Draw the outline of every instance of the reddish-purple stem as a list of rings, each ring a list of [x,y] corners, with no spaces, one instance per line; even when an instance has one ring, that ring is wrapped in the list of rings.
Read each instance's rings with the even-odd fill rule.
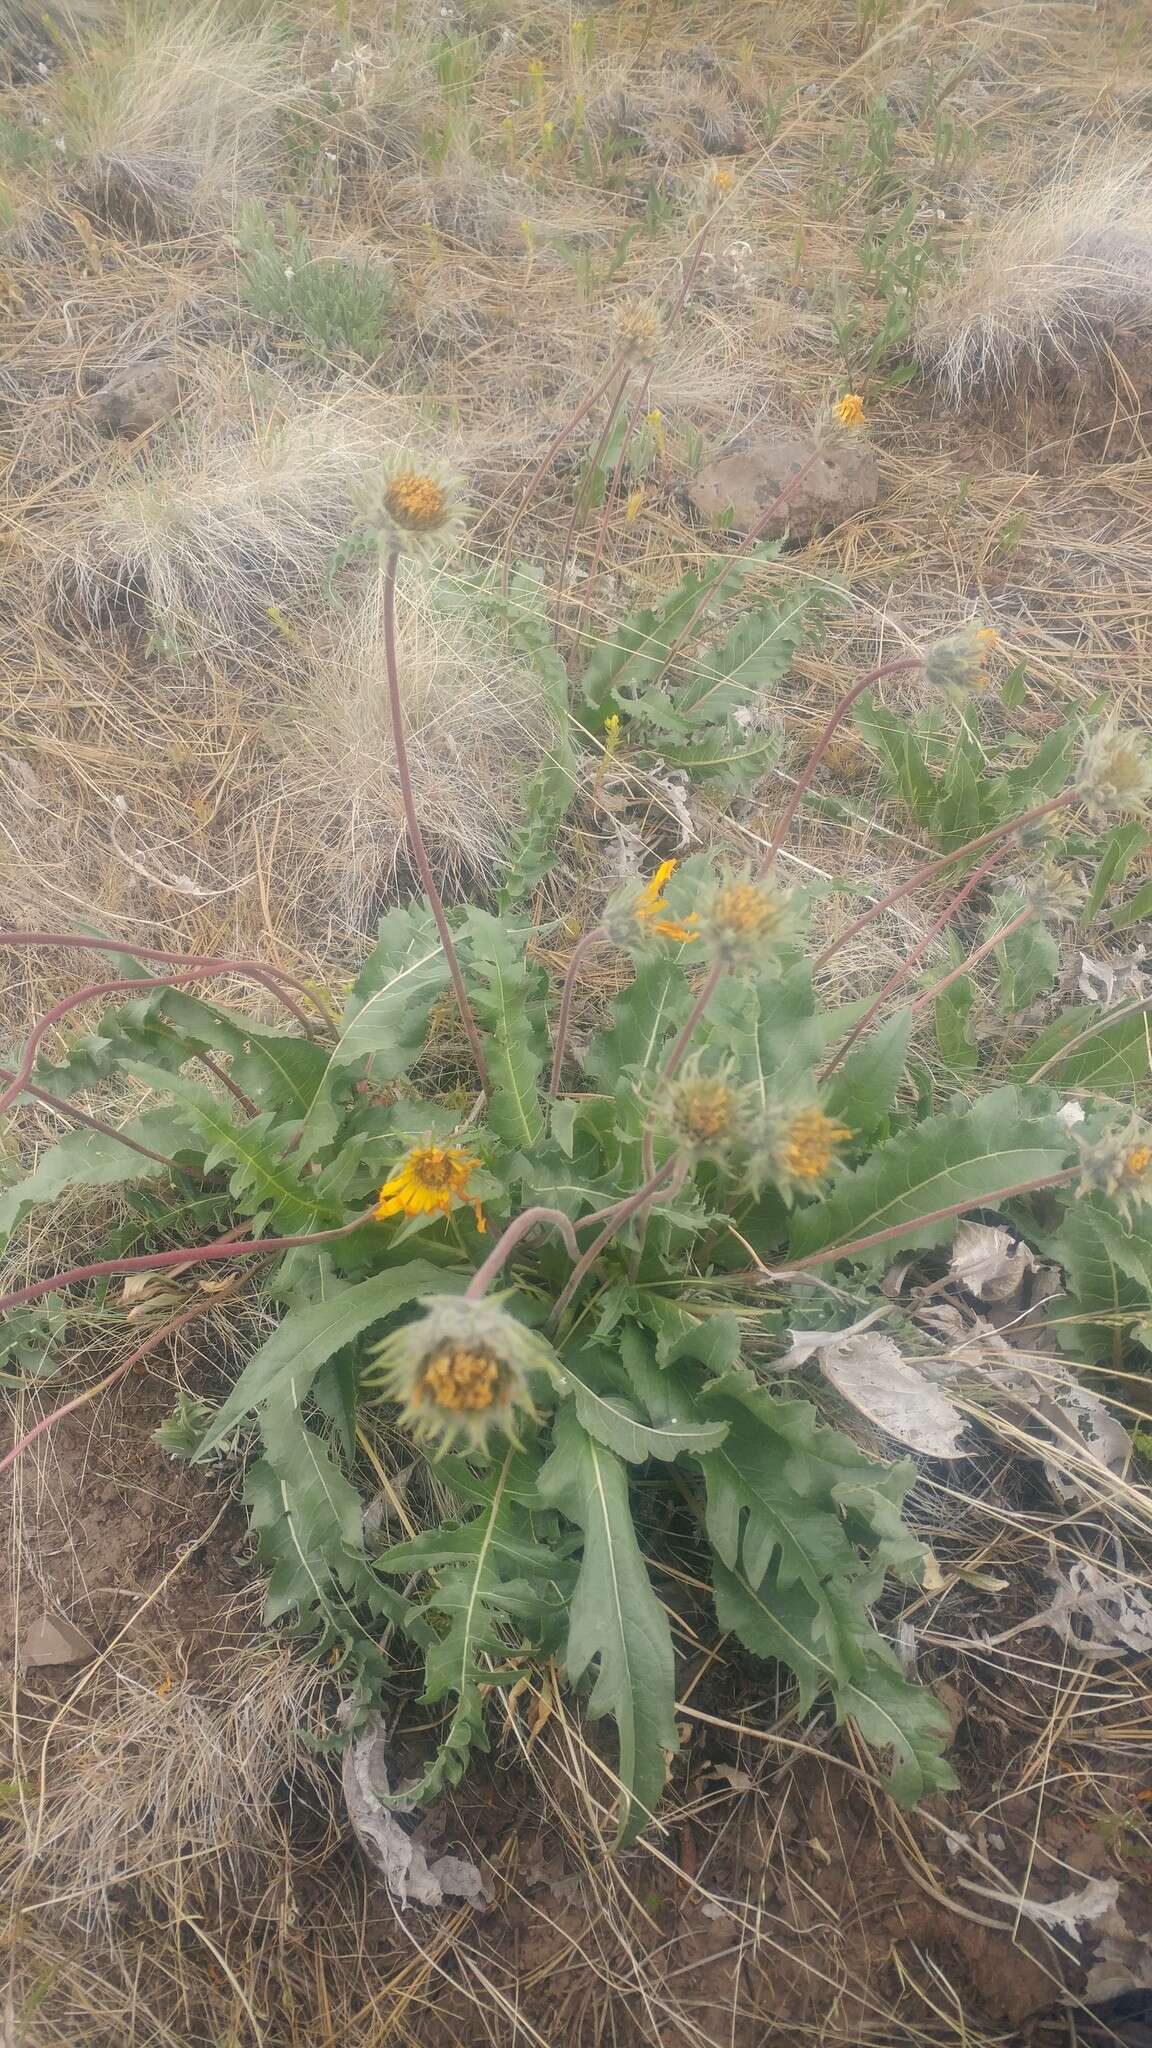
[[[550,1320],[553,1325],[558,1321],[585,1275],[608,1242],[631,1217],[645,1207],[677,1168],[678,1162],[669,1159],[632,1195],[601,1214],[606,1218],[602,1229],[578,1260],[554,1306]],[[586,1223],[599,1219],[592,1217],[581,1220]]]
[[[173,975],[160,978],[123,979],[92,985],[71,996],[62,999],[36,1022],[26,1043],[20,1065],[13,1080],[0,1096],[0,1114],[7,1110],[23,1091],[32,1074],[38,1049],[47,1033],[68,1013],[92,1000],[130,991],[164,989],[178,982],[200,981],[215,976],[218,970],[213,966],[185,968]]]
[[[236,1244],[223,1239],[201,1246],[99,1261],[76,1267],[0,1297],[0,1312],[37,1300],[55,1291],[95,1278],[181,1267],[233,1257],[261,1256],[288,1249],[331,1242],[347,1236],[373,1217],[373,1207],[357,1215],[350,1223],[325,1231],[253,1240],[244,1244]]]
[[[383,621],[386,674],[397,771],[408,833],[421,882],[431,907],[447,963],[459,1012],[486,1100],[491,1092],[485,1055],[443,905],[427,855],[412,786],[408,757],[395,640],[395,589],[397,554],[393,549],[386,562],[383,585]]]
[[[1034,917],[1035,913],[1031,905],[1026,905],[1021,912],[969,954],[967,958],[918,997],[912,1006],[913,1014],[921,1011],[997,947],[1013,935]]]
[[[973,1209],[993,1208],[999,1203],[1018,1196],[1067,1183],[1082,1171],[1078,1165],[1050,1175],[1005,1187],[934,1210],[922,1217],[906,1220],[850,1241],[808,1255],[766,1275],[762,1267],[733,1277],[738,1279],[763,1281],[767,1277],[774,1281],[785,1281],[816,1266],[847,1257],[917,1231],[932,1223],[964,1214]]]
[[[838,701],[809,757],[805,768],[794,788],[776,828],[762,866],[766,870],[775,860],[806,793],[835,733],[853,705],[868,688],[886,676],[921,667],[919,656],[901,658],[874,668],[859,679]]]
[[[527,1209],[510,1222],[468,1284],[464,1298],[469,1302],[480,1300],[493,1280],[498,1276],[516,1244],[537,1224],[552,1224],[563,1237],[566,1248],[574,1261],[579,1258],[579,1249],[572,1221],[562,1212],[550,1207],[538,1205]]]
[[[314,1028],[302,1010],[285,995],[276,983],[284,983],[298,990],[309,999],[332,1031],[338,1032],[339,1024],[322,999],[306,982],[284,970],[251,960],[209,955],[189,955],[158,948],[98,938],[85,934],[8,930],[0,932],[0,946],[53,946],[124,954],[184,967],[209,967],[217,974],[234,973],[260,983],[286,1007],[307,1033]]]
[[[953,851],[925,864],[856,919],[828,945],[813,963],[814,969],[822,968],[846,944],[877,917],[915,888],[933,879],[946,868],[969,856],[980,852],[1055,812],[1067,807],[1076,800],[1074,791],[1067,790],[1000,826],[992,829]]]
[[[548,1087],[549,1095],[555,1097],[559,1087],[578,970],[587,952],[606,937],[603,929],[598,927],[582,935],[576,943],[567,966],[555,1032],[553,1060]]]
[[[177,1166],[163,1155],[100,1119],[78,1108],[67,1100],[28,1082],[22,1092],[43,1103],[58,1114],[117,1142],[147,1159],[202,1180],[207,1177],[199,1169],[186,1166]],[[0,1067],[0,1082],[12,1082],[16,1077],[11,1069]]]
[[[1007,849],[1001,847],[969,877],[959,892],[951,899],[943,912],[887,980],[870,1006],[827,1064],[820,1078],[825,1083],[865,1032],[887,999],[904,981],[914,966],[976,888],[1003,857]]]

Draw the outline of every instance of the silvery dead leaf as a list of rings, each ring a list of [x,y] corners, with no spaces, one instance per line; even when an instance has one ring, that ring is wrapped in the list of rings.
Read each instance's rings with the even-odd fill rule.
[[[1033,1618],[1031,1627],[1047,1622],[1065,1636],[1075,1639],[1082,1655],[1113,1655],[1126,1648],[1144,1656],[1152,1654],[1152,1602],[1140,1588],[1118,1581],[1088,1559],[1079,1559],[1054,1580],[1055,1596],[1049,1607]],[[1075,1619],[1088,1626],[1089,1635],[1086,1640],[1082,1630],[1072,1628]]]
[[[1092,1498],[1095,1474],[1102,1480],[1123,1475],[1132,1459],[1132,1439],[1099,1396],[1064,1375],[1050,1380],[1036,1404],[1036,1413],[1069,1452],[1067,1464],[1059,1458],[1047,1458],[1043,1466],[1048,1483],[1059,1498],[1069,1503]]]
[[[1099,959],[1082,952],[1080,956],[1079,991],[1089,1000],[1107,1009],[1119,1003],[1136,999],[1146,991],[1142,967],[1146,949],[1141,945],[1129,959]]]
[[[837,1331],[796,1329],[789,1332],[790,1343],[788,1352],[776,1363],[779,1369],[800,1367],[815,1357],[828,1345],[843,1343],[867,1330],[887,1312],[882,1307],[871,1311],[857,1321]]]
[[[1086,1880],[1080,1891],[1069,1894],[1062,1899],[1050,1902],[1036,1901],[1021,1897],[1012,1900],[1013,1907],[1037,1924],[1062,1932],[1074,1940],[1080,1938],[1081,1931],[1103,1921],[1116,1906],[1119,1893],[1119,1882],[1115,1879],[1092,1878]]]
[[[895,1440],[929,1457],[955,1459],[969,1455],[958,1443],[966,1425],[961,1413],[902,1357],[893,1341],[882,1334],[828,1337],[816,1353],[826,1378],[851,1405]]]
[[[1126,1992],[1145,1989],[1152,1981],[1152,1941],[1131,1931],[1117,1906],[1110,1917],[1088,1972],[1083,1997],[1096,2003],[1120,1997]]]
[[[393,1902],[402,1910],[410,1903],[433,1907],[442,1906],[450,1899],[486,1905],[489,1897],[480,1871],[471,1861],[447,1854],[430,1861],[424,1848],[405,1832],[397,1815],[412,1808],[381,1804],[390,1792],[385,1721],[379,1713],[372,1713],[344,1753],[342,1775],[343,1791],[350,1822],[362,1850],[383,1875]]]
[[[1006,1302],[1018,1295],[1025,1277],[1037,1266],[1035,1255],[1027,1244],[1013,1238],[1006,1229],[962,1221],[956,1232],[949,1274],[970,1293],[987,1302]]]
[[[1081,1103],[1074,1098],[1066,1101],[1056,1113],[1056,1121],[1070,1129],[1074,1128],[1085,1121],[1085,1112]]]

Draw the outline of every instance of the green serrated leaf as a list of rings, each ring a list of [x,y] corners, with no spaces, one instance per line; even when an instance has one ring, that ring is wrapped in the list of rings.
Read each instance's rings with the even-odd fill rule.
[[[412,1541],[395,1546],[377,1560],[378,1568],[405,1577],[431,1570],[437,1577],[424,1611],[448,1624],[432,1628],[427,1646],[424,1703],[432,1706],[449,1697],[455,1700],[454,1710],[436,1753],[416,1785],[404,1787],[404,1799],[427,1799],[460,1780],[475,1748],[488,1749],[482,1689],[510,1681],[515,1672],[508,1664],[510,1623],[522,1635],[526,1625],[531,1633],[554,1617],[572,1574],[555,1553],[532,1536],[530,1520],[509,1496],[505,1486],[515,1454],[510,1450],[494,1475],[489,1497],[479,1514],[467,1522],[430,1530]]]
[[[676,1749],[674,1658],[668,1620],[652,1589],[636,1539],[623,1463],[582,1427],[573,1409],[566,1406],[556,1416],[553,1451],[540,1476],[541,1493],[583,1531],[584,1545],[579,1577],[571,1602],[565,1659],[570,1680],[576,1684],[594,1663],[598,1665],[588,1708],[593,1718],[610,1711],[618,1724],[622,1794],[617,1837],[618,1846],[633,1840],[657,1806],[665,1783],[667,1759]]]
[[[670,1038],[686,1018],[691,996],[680,961],[664,955],[642,962],[633,981],[614,999],[610,1026],[597,1037],[585,1061],[590,1077],[611,1093],[624,1073],[648,1074],[657,1066]]]
[[[81,1128],[68,1133],[42,1155],[34,1172],[0,1194],[0,1238],[6,1238],[33,1207],[55,1200],[71,1186],[110,1187],[137,1181],[163,1179],[174,1171],[167,1161],[181,1157],[187,1161],[200,1156],[202,1149],[194,1145],[179,1117],[168,1109],[156,1107],[122,1125],[124,1135],[163,1155],[161,1161],[153,1161],[113,1137]]]
[[[707,1420],[696,1411],[692,1395],[683,1379],[667,1384],[651,1356],[651,1342],[634,1326],[626,1326],[622,1334],[622,1359],[635,1391],[655,1394],[659,1402],[658,1417],[645,1416],[644,1407],[614,1387],[610,1358],[590,1346],[565,1355],[565,1373],[572,1382],[578,1419],[588,1433],[625,1460],[639,1464],[653,1458],[668,1462],[684,1451],[706,1452],[720,1444],[727,1432],[727,1424]],[[680,1399],[670,1398],[678,1388]]]
[[[233,1119],[228,1105],[216,1098],[206,1086],[179,1072],[168,1074],[135,1061],[126,1062],[127,1071],[148,1086],[163,1089],[176,1097],[176,1115],[204,1152],[207,1172],[226,1165],[230,1172],[229,1191],[248,1216],[263,1219],[274,1233],[295,1234],[324,1228],[340,1221],[340,1211],[317,1197],[304,1180],[296,1155],[285,1157],[286,1138],[275,1111],[267,1111],[238,1123]]]
[[[700,1461],[706,1479],[708,1528],[717,1556],[714,1573],[718,1618],[759,1654],[780,1658],[796,1673],[803,1711],[824,1686],[830,1690],[840,1718],[852,1718],[869,1740],[893,1753],[892,1792],[903,1801],[956,1782],[939,1752],[949,1723],[931,1697],[903,1681],[892,1652],[872,1625],[870,1613],[894,1545],[904,1567],[920,1548],[909,1530],[897,1545],[892,1523],[911,1471],[887,1476],[846,1439],[824,1425],[809,1402],[776,1399],[742,1371],[708,1387],[702,1405],[730,1420],[730,1434],[721,1449]],[[844,1525],[846,1496],[862,1529],[879,1530],[880,1540],[866,1556]]]
[[[755,571],[779,554],[778,542],[763,542],[724,566],[719,575],[713,569],[702,575],[691,572],[659,602],[624,619],[591,655],[581,680],[585,697],[590,706],[601,708],[613,692],[624,709],[629,701],[626,694],[658,679],[674,644],[693,618],[703,596],[708,593],[708,610],[717,607]]]
[[[822,1201],[796,1213],[790,1251],[793,1258],[900,1225],[899,1235],[858,1258],[888,1260],[896,1248],[950,1243],[958,1218],[923,1221],[935,1211],[959,1203],[972,1210],[987,1204],[997,1191],[1059,1172],[1066,1163],[1070,1147],[1067,1133],[1046,1110],[1046,1098],[1035,1104],[1024,1090],[1008,1087],[994,1091],[967,1109],[949,1110],[879,1145],[864,1164],[839,1179]]]
[[[869,1137],[891,1111],[904,1070],[913,1018],[910,1010],[901,1010],[850,1053],[829,1084],[825,1104],[828,1114],[842,1119],[858,1136]]]
[[[486,1053],[492,1090],[486,1112],[486,1123],[508,1146],[530,1153],[544,1137],[544,1116],[538,1081],[547,1054],[541,1026],[544,981],[540,970],[526,962],[527,932],[516,935],[491,913],[471,908],[466,923],[470,997],[486,1036]]]
[[[1109,1022],[1094,1005],[1081,1005],[1062,1013],[1035,1042],[1015,1069],[1023,1080],[1053,1059],[1054,1064],[1046,1080],[1050,1085],[1060,1087],[1089,1086],[1120,1095],[1128,1094],[1152,1075],[1152,1023],[1144,1012]],[[1084,1044],[1060,1060],[1055,1060],[1062,1047],[1089,1027],[1099,1024]]]

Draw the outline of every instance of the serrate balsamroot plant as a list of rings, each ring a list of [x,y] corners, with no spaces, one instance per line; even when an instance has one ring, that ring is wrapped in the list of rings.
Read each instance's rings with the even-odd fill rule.
[[[951,1784],[943,1711],[902,1672],[875,1611],[887,1580],[916,1584],[927,1555],[900,1515],[914,1469],[868,1458],[777,1369],[786,1322],[851,1320],[895,1251],[941,1252],[963,1214],[1003,1215],[1065,1262],[1077,1331],[1092,1331],[1103,1271],[1122,1275],[1131,1323],[1146,1315],[1152,1253],[1132,1218],[1152,1196],[1152,1135],[1103,1103],[1071,1132],[1054,1092],[1023,1077],[982,1095],[931,1101],[904,1084],[915,1006],[826,1008],[815,993],[803,897],[781,883],[774,857],[833,733],[876,676],[853,683],[832,712],[759,866],[717,871],[701,856],[623,886],[573,953],[563,989],[550,988],[527,923],[441,902],[413,808],[393,647],[388,684],[413,857],[428,898],[389,912],[338,1018],[303,984],[261,963],[144,954],[86,934],[4,933],[4,943],[95,950],[108,978],[53,1007],[6,1070],[2,1108],[29,1092],[69,1115],[75,1097],[122,1075],[153,1103],[119,1127],[77,1109],[76,1128],[0,1198],[3,1231],[71,1185],[121,1185],[156,1249],[118,1250],[4,1296],[7,1380],[48,1368],[66,1331],[64,1289],[136,1272],[221,1265],[238,1285],[257,1277],[282,1318],[213,1414],[183,1407],[163,1440],[202,1460],[250,1440],[244,1495],[268,1580],[267,1617],[293,1621],[363,1705],[392,1683],[384,1643],[425,1657],[425,1701],[443,1725],[419,1785],[425,1795],[457,1780],[487,1739],[486,1699],[549,1657],[619,1733],[603,1796],[626,1843],[656,1810],[676,1748],[675,1581],[661,1579],[660,1531],[673,1511],[704,1549],[719,1627],[793,1672],[801,1711],[820,1694],[888,1760],[892,1793],[906,1802]],[[977,873],[1039,820],[1113,819],[1148,794],[1143,753],[1121,734],[1091,741],[1061,789],[916,872],[963,902]],[[458,1505],[454,1519],[387,1546],[367,1532],[356,1458],[384,1427],[409,1433]],[[460,524],[453,479],[412,464],[385,475],[364,511],[381,549],[386,621],[393,618],[398,557],[426,555]],[[600,947],[631,967],[606,1016],[578,1051],[571,1030],[574,990]],[[448,998],[459,1012],[476,1098],[464,1112],[429,1040],[429,1020]],[[93,995],[112,999],[97,1030],[50,1067],[37,1058],[51,1024]],[[898,664],[953,687],[978,678],[989,647],[972,627],[966,644]],[[286,1015],[260,1024],[206,992],[213,976],[249,973]],[[116,1370],[120,1373],[216,1298],[189,1299]],[[1031,918],[1062,897],[1048,882],[1026,900]],[[1061,1041],[1079,1059],[1094,1032],[1080,1024]]]

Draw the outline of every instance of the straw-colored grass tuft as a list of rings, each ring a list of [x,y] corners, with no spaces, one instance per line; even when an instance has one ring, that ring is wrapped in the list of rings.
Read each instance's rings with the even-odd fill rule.
[[[1146,160],[1099,169],[1071,166],[1049,188],[991,222],[982,247],[966,269],[924,306],[914,334],[917,353],[954,406],[985,397],[1010,399],[1020,392],[1105,364],[1118,338],[1152,337],[1152,165]]]
[[[187,9],[147,11],[130,22],[121,45],[96,50],[69,73],[61,87],[61,115],[73,169],[72,187],[81,204],[108,226],[147,241],[209,222],[229,223],[239,206],[262,188],[281,154],[278,117],[297,92],[285,68],[283,46],[272,25],[236,27],[212,4]]]

